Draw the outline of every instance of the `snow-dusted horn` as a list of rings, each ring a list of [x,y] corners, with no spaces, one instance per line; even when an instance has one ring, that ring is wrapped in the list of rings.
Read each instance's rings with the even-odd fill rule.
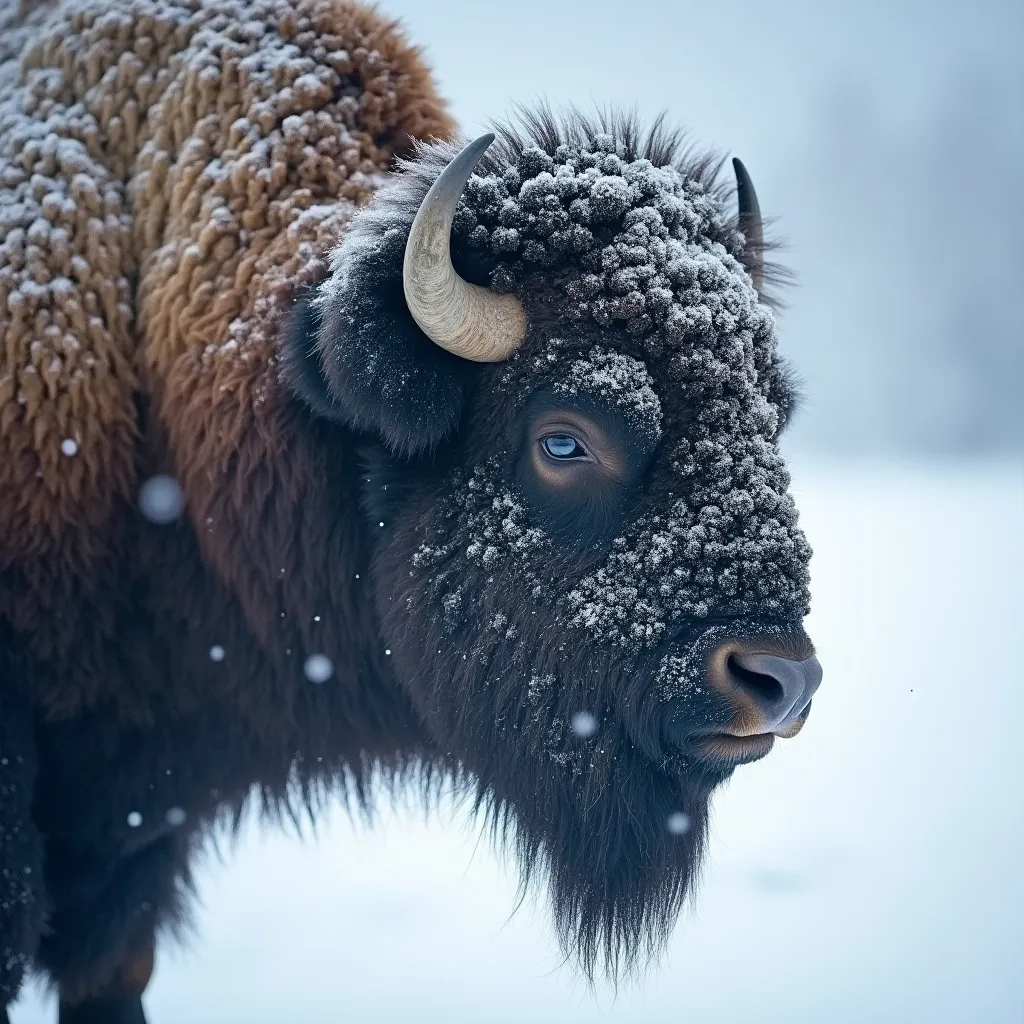
[[[415,217],[405,249],[403,272],[404,294],[410,311],[417,324],[433,342],[455,355],[478,362],[498,362],[506,359],[522,344],[526,331],[526,317],[521,303],[515,295],[498,293],[463,280],[453,267],[449,247],[453,218],[464,187],[481,157],[494,139],[494,134],[486,134],[466,146],[441,173],[426,195]]]
[[[744,233],[746,249],[751,253],[750,271],[755,289],[760,293],[763,285],[763,228],[759,204],[752,180],[744,165],[737,157],[732,162],[737,184],[737,196],[739,211],[739,228]]]

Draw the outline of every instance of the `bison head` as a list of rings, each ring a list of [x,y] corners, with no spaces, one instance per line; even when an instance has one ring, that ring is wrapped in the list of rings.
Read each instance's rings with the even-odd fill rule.
[[[764,274],[761,222],[752,185],[737,161],[739,215],[711,160],[681,154],[678,139],[657,128],[642,139],[631,120],[541,116],[461,148],[442,144],[422,148],[358,215],[333,257],[331,277],[305,306],[292,347],[293,380],[312,407],[361,433],[368,458],[363,490],[374,538],[373,594],[398,681],[415,705],[444,767],[472,784],[499,835],[514,845],[526,878],[546,878],[561,941],[586,969],[624,970],[658,950],[687,895],[704,841],[709,795],[740,763],[755,760],[802,727],[821,672],[801,625],[808,608],[808,545],[800,532],[777,439],[795,399],[793,385],[777,353],[774,314],[759,294]]]

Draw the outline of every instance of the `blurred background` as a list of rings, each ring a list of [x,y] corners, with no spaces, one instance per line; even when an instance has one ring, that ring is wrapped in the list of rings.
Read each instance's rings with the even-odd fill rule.
[[[810,629],[827,673],[807,729],[758,765],[741,769],[717,800],[705,882],[662,964],[639,985],[590,991],[560,962],[542,901],[531,898],[515,915],[515,875],[457,808],[426,816],[414,800],[383,812],[372,830],[337,813],[307,842],[255,829],[200,870],[196,937],[163,953],[147,1001],[154,1024],[389,1022],[863,1022],[1024,1022],[1024,769],[1021,764],[1024,687],[1020,642],[1024,610],[1024,246],[1024,6],[1017,0],[861,0],[857,3],[522,0],[487,4],[453,0],[382,0],[426,53],[465,130],[475,132],[517,100],[632,105],[690,126],[695,141],[743,157],[787,247],[784,257],[799,282],[781,319],[783,346],[806,380],[808,401],[787,438],[796,495],[815,554]],[[54,1008],[34,989],[13,1013],[14,1024],[50,1022]]]

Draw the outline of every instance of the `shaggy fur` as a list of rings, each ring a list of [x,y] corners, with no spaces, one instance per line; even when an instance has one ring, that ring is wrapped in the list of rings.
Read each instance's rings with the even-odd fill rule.
[[[695,729],[720,728],[732,709],[694,684],[713,638],[752,635],[806,658],[807,557],[776,443],[793,398],[769,313],[746,273],[763,255],[746,247],[713,159],[688,155],[661,125],[645,137],[630,118],[537,115],[505,129],[467,190],[453,236],[455,262],[466,277],[522,295],[531,329],[522,350],[503,366],[472,366],[435,347],[412,322],[401,295],[400,261],[412,216],[451,152],[452,126],[415,51],[373,11],[328,0],[92,0],[34,25],[15,89],[0,107],[0,338],[0,882],[0,1005],[15,998],[27,963],[47,973],[67,1006],[110,998],[121,976],[186,915],[191,856],[219,815],[238,815],[252,792],[270,813],[293,813],[339,791],[361,803],[374,779],[455,778],[520,858],[524,879],[548,882],[562,947],[588,972],[625,970],[659,950],[697,873],[711,791],[729,772],[667,745],[659,723],[671,713]],[[533,416],[555,405],[582,409],[621,441],[626,469],[616,486],[558,501],[536,484],[523,453]],[[157,472],[181,481],[185,514],[163,526],[138,514],[138,487]],[[550,169],[573,162],[575,198],[549,190]],[[580,710],[594,716],[597,734],[578,737],[568,725]],[[312,654],[329,660],[327,680],[304,671]],[[673,814],[691,822],[683,835],[665,829]],[[591,187],[597,216],[575,203]]]

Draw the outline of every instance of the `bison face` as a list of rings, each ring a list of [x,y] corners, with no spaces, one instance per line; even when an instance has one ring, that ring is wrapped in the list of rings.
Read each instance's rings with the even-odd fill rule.
[[[674,161],[657,135],[640,148],[624,125],[606,135],[577,118],[557,128],[536,123],[532,145],[509,134],[465,185],[482,150],[428,149],[358,217],[306,319],[317,342],[298,374],[319,379],[318,407],[380,437],[386,450],[366,477],[379,513],[373,583],[384,636],[398,675],[448,767],[473,783],[499,834],[516,846],[526,878],[546,876],[561,941],[589,973],[599,963],[614,973],[657,951],[685,899],[703,846],[709,794],[739,763],[757,759],[805,721],[821,673],[800,623],[807,609],[808,547],[799,529],[777,440],[794,395],[776,351],[774,319],[760,299],[760,222],[750,185],[741,175],[741,235],[707,162]]]

